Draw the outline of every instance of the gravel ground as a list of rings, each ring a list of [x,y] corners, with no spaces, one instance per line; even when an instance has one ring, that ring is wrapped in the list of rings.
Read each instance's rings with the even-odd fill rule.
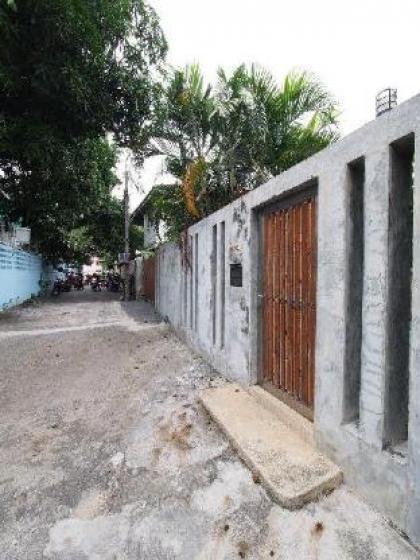
[[[124,304],[108,293],[69,294],[0,315],[0,560],[229,560],[238,558],[300,560],[411,560],[419,556],[389,526],[387,522],[344,486],[326,498],[293,513],[273,504],[261,486],[257,484],[198,403],[200,389],[225,383],[214,371],[185,347],[155,315],[149,304],[135,302]]]

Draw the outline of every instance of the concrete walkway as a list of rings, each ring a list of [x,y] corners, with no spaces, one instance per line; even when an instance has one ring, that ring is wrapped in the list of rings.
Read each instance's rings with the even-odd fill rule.
[[[0,316],[0,560],[219,560],[276,558],[286,560],[414,560],[418,555],[376,513],[343,485],[328,497],[292,513],[273,503],[261,485],[257,483],[198,402],[198,396],[205,388],[223,386],[225,382],[175,338],[147,304],[122,304],[113,295],[88,293],[63,295],[59,298]]]

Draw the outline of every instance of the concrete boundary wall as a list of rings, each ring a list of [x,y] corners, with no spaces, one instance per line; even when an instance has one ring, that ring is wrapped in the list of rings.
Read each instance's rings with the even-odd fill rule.
[[[156,280],[155,305],[162,315],[164,319],[168,320],[174,328],[182,328],[182,313],[183,311],[182,298],[183,273],[181,263],[181,254],[177,245],[170,244],[166,244],[162,250],[158,251],[156,257]]]
[[[0,311],[14,306],[20,304],[34,296],[39,295],[41,288],[40,284],[42,269],[42,259],[38,256],[0,243]]]
[[[420,153],[420,96],[416,96],[346,137],[339,142],[287,171],[189,228],[187,246],[181,251],[174,245],[163,245],[158,252],[158,269],[156,283],[158,312],[167,317],[189,344],[225,376],[244,385],[257,384],[260,379],[260,355],[261,209],[310,185],[317,185],[318,224],[316,353],[314,427],[317,445],[343,468],[346,480],[420,545],[420,157],[414,158],[414,186],[410,167],[414,152]],[[230,286],[231,265],[242,265],[242,287]],[[401,197],[403,192],[413,209],[412,223],[409,208]],[[399,306],[396,295],[403,298]]]

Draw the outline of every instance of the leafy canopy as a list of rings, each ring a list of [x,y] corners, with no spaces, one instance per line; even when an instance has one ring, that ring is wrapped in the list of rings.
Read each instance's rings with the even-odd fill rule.
[[[0,211],[11,220],[20,218],[31,227],[39,249],[47,256],[54,258],[72,249],[67,239],[71,231],[97,219],[98,207],[104,211],[103,220],[115,206],[110,193],[117,179],[112,171],[117,153],[107,138],[111,137],[116,145],[135,148],[139,155],[151,131],[152,103],[160,88],[154,77],[166,52],[166,44],[155,12],[142,0],[14,0],[0,4]]]

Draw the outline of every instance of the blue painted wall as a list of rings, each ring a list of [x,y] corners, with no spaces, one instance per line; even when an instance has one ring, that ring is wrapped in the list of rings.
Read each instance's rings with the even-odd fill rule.
[[[0,243],[0,311],[21,303],[35,295],[39,295],[41,288],[40,284],[42,269],[42,261],[39,256],[16,249]]]

